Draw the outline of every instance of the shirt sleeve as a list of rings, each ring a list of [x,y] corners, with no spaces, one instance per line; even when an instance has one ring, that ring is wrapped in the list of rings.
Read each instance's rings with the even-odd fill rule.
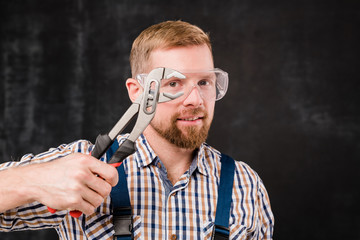
[[[259,211],[259,215],[261,226],[259,236],[260,234],[260,239],[273,239],[274,223],[274,217],[271,209],[269,197],[265,187],[261,179],[259,177],[258,197]]]
[[[245,163],[238,161],[236,164],[232,201],[232,205],[230,219],[230,239],[273,239],[274,221],[274,217],[271,209],[269,197],[265,187],[262,181],[256,172],[253,170]]]
[[[0,213],[0,231],[9,232],[7,231],[28,230],[33,230],[54,227],[58,226],[62,221],[67,212],[68,211],[58,211],[54,214],[51,214],[47,209],[47,207],[38,202],[34,202],[29,204],[28,204]],[[20,161],[7,162],[0,165],[0,171],[2,171],[12,167],[22,166],[37,163],[48,162],[70,154],[76,152],[89,153],[89,147],[91,143],[85,140],[81,140],[68,144],[63,144],[56,148],[52,148],[45,152],[36,155],[32,154],[27,154],[22,157]]]

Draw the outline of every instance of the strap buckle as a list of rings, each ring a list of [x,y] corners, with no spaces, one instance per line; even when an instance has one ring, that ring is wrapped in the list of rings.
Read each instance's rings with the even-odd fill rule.
[[[229,239],[229,235],[230,233],[229,228],[224,227],[224,226],[219,225],[215,225],[215,228],[213,232],[212,239],[215,240],[227,240]]]
[[[133,226],[132,222],[131,215],[114,215],[113,217],[113,221],[115,233],[115,236],[129,236],[129,238],[132,234]]]

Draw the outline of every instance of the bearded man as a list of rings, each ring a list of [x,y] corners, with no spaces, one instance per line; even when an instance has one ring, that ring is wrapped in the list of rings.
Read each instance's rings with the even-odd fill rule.
[[[133,239],[211,239],[213,235],[219,196],[218,191],[222,164],[220,152],[205,143],[214,114],[215,102],[225,95],[228,82],[228,73],[214,67],[211,44],[208,35],[197,26],[181,21],[167,21],[149,27],[142,32],[133,43],[130,58],[132,77],[126,80],[126,85],[130,99],[134,102],[144,91],[144,80],[151,70],[161,67],[173,69],[183,74],[185,78],[174,77],[162,80],[159,91],[173,93],[182,91],[183,95],[171,101],[158,104],[154,118],[135,143],[137,151],[125,159],[122,164],[131,205],[131,234]],[[24,156],[20,162],[10,162],[0,165],[0,203],[0,230],[6,231],[47,228],[52,227],[56,229],[61,239],[112,239],[115,233],[113,215],[111,207],[113,199],[109,196],[111,189],[118,183],[118,171],[107,163],[107,157],[103,156],[100,161],[89,155],[93,147],[90,142],[81,140],[59,146],[41,154]],[[258,174],[243,162],[235,161],[235,171],[230,183],[231,188],[228,227],[230,239],[272,239],[274,220],[267,192]],[[69,215],[68,210],[81,210],[83,215],[76,219]],[[47,210],[46,206],[59,210],[55,214],[50,214]],[[120,144],[128,135],[120,135],[117,140]]]

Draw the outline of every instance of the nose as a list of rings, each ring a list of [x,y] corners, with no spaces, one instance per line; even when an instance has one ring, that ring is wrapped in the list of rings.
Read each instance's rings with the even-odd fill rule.
[[[183,102],[183,105],[188,106],[193,106],[197,107],[202,105],[203,103],[203,99],[199,90],[195,85],[190,91],[190,93],[185,98]]]

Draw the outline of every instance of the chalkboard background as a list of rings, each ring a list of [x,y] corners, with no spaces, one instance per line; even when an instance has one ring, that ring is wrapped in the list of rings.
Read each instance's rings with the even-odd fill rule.
[[[94,140],[98,133],[106,133],[130,105],[124,83],[125,79],[130,76],[128,57],[132,41],[147,26],[165,20],[181,19],[198,25],[210,34],[213,42],[216,66],[228,71],[230,76],[230,88],[226,97],[217,103],[215,118],[208,142],[220,150],[246,162],[260,174],[268,190],[276,220],[274,239],[360,239],[360,182],[358,178],[360,167],[360,128],[359,19],[360,1],[314,0],[304,1],[278,0],[208,1],[112,0],[96,1],[74,0],[12,0],[0,2],[1,55],[0,62],[1,83],[0,88],[0,162],[18,160],[22,155],[29,152],[38,153],[61,144],[82,138]],[[58,239],[54,230],[29,232],[0,233],[0,239]]]

